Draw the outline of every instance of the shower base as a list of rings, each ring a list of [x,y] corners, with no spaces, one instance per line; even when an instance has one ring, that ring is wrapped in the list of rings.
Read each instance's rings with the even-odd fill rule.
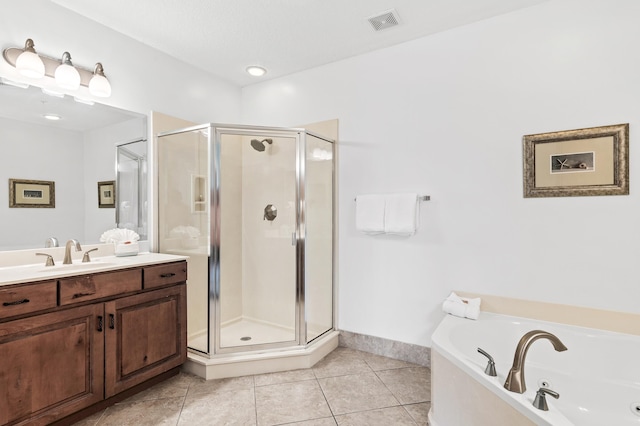
[[[253,345],[276,342],[283,342],[295,340],[295,330],[289,329],[250,319],[244,318],[221,327],[221,347],[231,347]]]
[[[197,353],[189,352],[182,370],[208,380],[285,371],[307,368],[311,367],[331,352],[338,347],[339,332],[334,330],[329,332],[303,347],[295,347],[229,354],[223,354],[215,355],[211,358]],[[257,344],[254,340],[245,344]]]

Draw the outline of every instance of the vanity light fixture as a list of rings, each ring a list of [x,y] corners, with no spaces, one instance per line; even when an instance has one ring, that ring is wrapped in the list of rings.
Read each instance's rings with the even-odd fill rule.
[[[89,89],[92,94],[96,96],[103,97],[109,97],[111,94],[111,88],[110,84],[108,80],[105,76],[102,64],[98,62],[95,66],[94,73],[89,83]]]
[[[246,72],[253,76],[259,77],[265,75],[267,71],[265,68],[258,66],[250,66],[246,68]]]
[[[67,89],[73,90],[77,90],[80,86],[81,79],[78,71],[73,65],[71,61],[71,57],[69,53],[65,51],[62,56],[61,64],[56,68],[55,73],[55,79],[57,84],[61,87]]]
[[[17,57],[15,61],[12,65],[23,75],[30,78],[42,78],[45,74],[45,67],[44,63],[35,50],[33,39],[27,39],[23,50]]]
[[[85,86],[93,96],[102,97],[107,97],[111,95],[111,86],[104,73],[103,65],[99,62],[95,64],[94,71],[72,64],[70,52],[64,52],[61,59],[57,59],[36,53],[32,39],[27,39],[24,48],[6,48],[3,52],[3,56],[6,62],[13,66],[23,75],[35,79],[47,76],[55,79],[58,86],[68,90],[78,90],[80,86]]]

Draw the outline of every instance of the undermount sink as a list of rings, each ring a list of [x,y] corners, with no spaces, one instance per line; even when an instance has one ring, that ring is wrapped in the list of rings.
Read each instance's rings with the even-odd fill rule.
[[[109,262],[93,261],[91,262],[62,265],[43,267],[37,272],[50,272],[67,271],[86,270],[107,267],[109,267],[117,264]]]

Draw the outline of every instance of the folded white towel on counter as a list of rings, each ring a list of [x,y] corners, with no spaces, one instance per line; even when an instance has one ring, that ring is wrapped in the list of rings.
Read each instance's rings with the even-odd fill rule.
[[[114,243],[114,244],[127,242],[131,242],[131,243],[139,241],[140,237],[135,231],[129,229],[119,228],[116,228],[105,231],[100,237],[100,241],[104,243]]]
[[[356,197],[356,230],[372,235],[385,233],[385,196],[377,194],[370,194],[366,195],[360,195]]]
[[[140,238],[139,234],[132,230],[123,228],[116,228],[106,231],[101,235],[100,240],[101,242],[114,244],[114,252],[115,256],[128,256],[137,255],[139,251],[139,244],[138,242]]]
[[[402,193],[400,194],[390,194],[385,196],[385,204],[384,229],[385,233],[409,236],[415,234],[418,225],[417,221],[418,217],[418,193]]]
[[[480,298],[469,299],[458,296],[455,292],[452,292],[444,301],[442,307],[443,312],[456,316],[475,320],[479,317],[481,301]]]

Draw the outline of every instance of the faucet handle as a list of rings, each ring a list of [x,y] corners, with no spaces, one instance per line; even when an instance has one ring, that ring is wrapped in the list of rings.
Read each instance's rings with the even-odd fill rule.
[[[94,248],[85,252],[83,256],[82,262],[85,263],[86,263],[91,261],[89,253],[94,251],[98,250],[98,248]]]
[[[493,357],[487,353],[487,352],[480,348],[477,348],[477,351],[483,355],[488,358],[488,363],[486,367],[484,373],[490,376],[497,376],[496,370],[495,367],[495,363]]]
[[[43,256],[47,256],[45,266],[55,266],[55,264],[52,256],[48,254],[44,253],[35,253],[35,255]]]
[[[552,390],[547,388],[541,387],[537,392],[535,398],[533,402],[533,406],[538,409],[545,411],[548,411],[548,406],[546,401],[545,394],[547,394],[557,399],[561,396],[556,392]]]

